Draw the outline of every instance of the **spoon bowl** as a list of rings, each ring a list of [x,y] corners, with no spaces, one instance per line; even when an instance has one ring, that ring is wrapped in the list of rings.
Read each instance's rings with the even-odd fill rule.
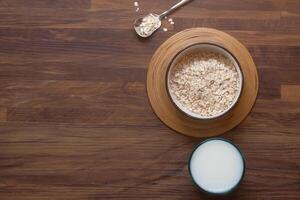
[[[137,18],[134,22],[134,28],[137,34],[141,37],[146,38],[151,36],[156,30],[160,28],[161,24],[161,20],[159,15],[151,13],[143,17]],[[149,18],[155,19],[156,24],[154,24],[151,26],[143,25],[148,17]],[[143,29],[143,28],[148,30],[146,32]],[[146,28],[151,28],[149,30]]]

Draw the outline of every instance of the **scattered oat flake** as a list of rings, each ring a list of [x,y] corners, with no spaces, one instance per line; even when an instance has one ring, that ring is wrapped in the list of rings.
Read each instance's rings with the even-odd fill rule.
[[[171,18],[167,21],[172,22],[174,20]]]
[[[137,7],[139,6],[139,3],[138,2],[134,2],[134,6]]]
[[[163,31],[166,32],[169,30],[167,28],[163,28]]]
[[[169,17],[166,16],[163,18],[167,19]]]
[[[173,25],[175,23],[172,21],[169,23]]]
[[[137,7],[136,10],[137,13],[139,11],[139,7]]]

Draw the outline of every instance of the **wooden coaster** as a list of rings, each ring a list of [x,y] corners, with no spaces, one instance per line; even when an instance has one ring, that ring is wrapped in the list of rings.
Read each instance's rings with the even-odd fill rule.
[[[255,102],[258,92],[259,84],[257,70],[254,62],[248,50],[237,40],[231,36],[223,32],[214,29],[204,28],[192,28],[176,34],[170,38],[159,47],[152,58],[149,67],[147,77],[147,90],[149,99],[153,109],[159,119],[169,127],[174,130],[185,135],[196,137],[209,137],[218,135],[230,130],[239,124],[250,112]],[[167,69],[175,55],[182,50],[189,46],[198,43],[209,43],[218,45],[228,50],[238,61],[243,72],[244,80],[243,90],[239,100],[235,107],[228,113],[222,117],[212,120],[204,120],[194,119],[184,114],[176,108],[169,98],[167,91],[167,80],[166,82]]]

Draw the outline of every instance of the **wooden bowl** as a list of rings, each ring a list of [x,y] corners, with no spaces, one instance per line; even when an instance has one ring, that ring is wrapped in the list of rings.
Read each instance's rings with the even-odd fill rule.
[[[223,32],[214,29],[204,28],[192,28],[176,34],[163,43],[157,50],[153,56],[150,62],[147,75],[147,91],[150,103],[155,113],[161,121],[174,130],[185,135],[196,137],[208,137],[222,134],[238,125],[250,112],[255,102],[258,92],[258,76],[256,67],[250,54],[246,48],[237,40],[231,36]],[[239,64],[243,75],[243,88],[238,101],[234,107],[221,117],[210,120],[206,120],[196,119],[187,115],[180,111],[174,104],[168,94],[166,76],[167,78],[168,69],[174,58],[177,54],[188,47],[200,43],[206,43],[216,45],[225,49],[232,54]]]
[[[214,44],[204,43],[198,43],[190,46],[186,48],[181,51],[174,57],[172,61],[168,67],[166,76],[167,86],[167,91],[172,103],[174,103],[175,107],[188,116],[196,119],[203,120],[210,120],[218,118],[223,116],[227,113],[232,109],[233,109],[236,104],[238,101],[242,92],[243,84],[243,74],[238,62],[234,56],[227,50],[222,47],[218,46]],[[173,69],[180,60],[186,56],[190,54],[200,52],[204,52],[202,51],[212,52],[223,55],[225,57],[229,59],[233,64],[238,74],[239,78],[239,88],[237,93],[232,103],[222,112],[212,116],[202,116],[193,112],[192,112],[182,105],[170,91],[169,82],[171,73]]]

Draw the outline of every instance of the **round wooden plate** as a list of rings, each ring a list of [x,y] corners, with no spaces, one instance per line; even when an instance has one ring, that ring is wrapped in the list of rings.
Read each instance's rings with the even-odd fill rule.
[[[185,135],[196,137],[209,137],[218,135],[226,132],[238,125],[249,114],[255,102],[258,92],[258,86],[259,86],[257,70],[254,62],[248,50],[237,40],[231,36],[223,32],[214,29],[206,28],[192,28],[176,34],[170,38],[159,47],[152,58],[149,67],[147,77],[147,90],[149,99],[153,109],[159,119],[169,127],[174,130]],[[168,67],[176,54],[187,47],[197,43],[209,43],[218,45],[228,50],[237,59],[243,72],[244,80],[243,90],[239,100],[235,107],[228,113],[222,117],[210,121],[190,118],[177,109],[171,101],[167,92],[167,85],[166,76]]]

